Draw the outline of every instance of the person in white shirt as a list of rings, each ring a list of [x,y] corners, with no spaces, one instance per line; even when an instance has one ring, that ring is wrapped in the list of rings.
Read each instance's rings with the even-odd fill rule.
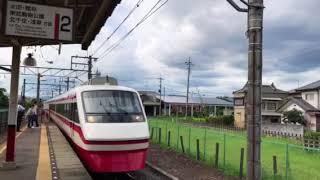
[[[33,110],[34,104],[32,104],[32,105],[28,110],[26,114],[26,117],[28,121],[28,128],[32,128],[33,124],[32,126],[33,122]]]
[[[32,118],[33,116],[32,121],[33,127],[35,122],[37,128],[38,126],[39,128],[38,119],[38,106],[35,104],[37,103],[35,103],[32,109],[32,114],[33,112]]]
[[[22,119],[24,115],[25,109],[22,105],[18,104],[17,108],[18,112],[17,119],[17,132],[20,132],[20,130]]]

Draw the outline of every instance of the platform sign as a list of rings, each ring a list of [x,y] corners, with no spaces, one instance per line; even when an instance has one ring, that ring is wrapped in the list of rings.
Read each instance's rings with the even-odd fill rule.
[[[12,1],[7,1],[6,19],[5,20],[6,23],[5,28],[5,35],[36,38],[45,39],[50,39],[64,41],[73,41],[73,9],[42,5],[37,4],[27,3]]]

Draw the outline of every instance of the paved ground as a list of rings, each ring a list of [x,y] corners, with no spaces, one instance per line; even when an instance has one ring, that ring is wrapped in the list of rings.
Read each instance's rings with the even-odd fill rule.
[[[192,160],[185,156],[177,153],[171,150],[162,149],[159,145],[152,144],[148,152],[148,161],[154,165],[160,168],[174,176],[182,180],[234,180],[238,179],[234,177],[225,176],[218,170],[208,166],[206,166],[194,160]]]
[[[40,138],[40,128],[34,128],[30,129],[26,129],[17,139],[16,144],[16,157],[17,169],[13,170],[5,170],[0,168],[0,179],[3,180],[25,180],[23,179],[30,180],[35,179],[37,169],[38,159],[39,148]],[[0,155],[0,160],[1,164],[4,161],[5,151]]]

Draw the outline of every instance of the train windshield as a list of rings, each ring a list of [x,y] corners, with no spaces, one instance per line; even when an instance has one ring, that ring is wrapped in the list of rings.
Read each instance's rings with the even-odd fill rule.
[[[101,91],[91,91],[83,92],[82,96],[83,98],[84,109],[86,114],[86,119],[88,123],[118,123],[139,122],[144,122],[145,120],[143,114],[142,108],[137,94],[133,92],[126,91],[112,90],[103,90]]]

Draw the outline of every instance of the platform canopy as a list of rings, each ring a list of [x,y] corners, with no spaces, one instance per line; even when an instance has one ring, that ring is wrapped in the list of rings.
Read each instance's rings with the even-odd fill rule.
[[[0,47],[8,47],[13,46],[14,40],[18,39],[20,45],[24,46],[41,45],[53,45],[61,43],[64,44],[81,44],[83,51],[87,49],[95,38],[106,21],[111,15],[117,5],[122,0],[17,0],[13,1],[5,0],[0,0]],[[42,25],[44,24],[47,26],[54,26],[51,22],[45,21],[46,17],[44,19],[43,16],[48,16],[51,18],[50,12],[46,13],[44,6],[48,6],[50,11],[59,15],[54,8],[55,8],[63,12],[66,10],[68,14],[72,13],[72,37],[67,40],[60,38],[42,38],[21,36],[17,38],[16,36],[8,35],[8,31],[12,33],[22,33],[13,28],[16,26],[25,25],[24,27],[32,26],[33,25],[37,25],[37,21],[34,21],[34,18],[38,18],[44,22],[38,22]],[[53,21],[53,24],[59,23],[68,23],[70,19],[63,19],[63,16]],[[28,12],[27,10],[33,11],[34,15],[30,14],[31,18],[24,18]],[[35,9],[31,9],[28,4],[34,5]],[[29,29],[25,29],[26,33],[22,32],[24,35],[28,34]],[[17,24],[12,24],[8,25],[9,20]],[[11,4],[22,4],[23,7]],[[10,25],[13,30],[7,29]],[[52,28],[56,30],[49,30],[52,31],[58,30],[53,27]],[[63,28],[61,25],[57,28]],[[42,30],[38,32],[41,33]]]

